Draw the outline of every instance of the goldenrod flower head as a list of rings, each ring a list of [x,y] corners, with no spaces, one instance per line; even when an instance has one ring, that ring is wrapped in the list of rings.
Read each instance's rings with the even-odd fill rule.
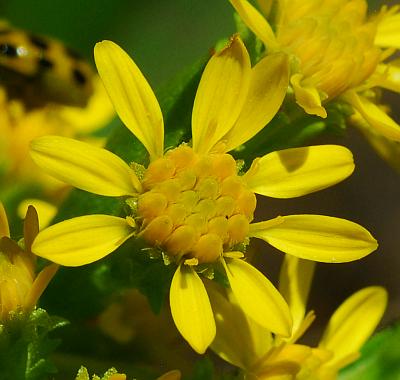
[[[0,323],[12,317],[12,312],[25,311],[29,311],[34,308],[38,299],[58,269],[58,265],[53,264],[45,268],[37,275],[35,272],[35,257],[31,252],[31,245],[38,232],[38,219],[37,214],[34,208],[30,207],[27,212],[24,225],[24,249],[12,240],[10,238],[8,223],[4,208],[0,201]]]
[[[296,343],[316,317],[312,311],[305,314],[308,295],[314,269],[314,263],[287,255],[281,271],[280,282],[280,290],[289,304],[294,324],[292,335],[288,338],[273,336],[270,332],[245,315],[238,307],[231,292],[226,295],[214,287],[208,290],[216,317],[218,327],[216,337],[211,347],[221,358],[242,369],[248,379],[267,379],[328,380],[335,379],[339,370],[358,358],[360,348],[372,334],[381,319],[387,304],[387,293],[384,288],[376,286],[367,287],[358,291],[345,300],[332,315],[319,343],[316,348]]]
[[[161,110],[153,92],[138,68],[126,53],[114,43],[107,40],[96,45],[95,58],[100,75],[121,119],[148,150],[151,162],[146,170],[135,163],[130,166],[109,151],[63,137],[49,136],[34,140],[31,146],[33,160],[48,173],[81,189],[106,196],[125,196],[133,212],[125,218],[106,215],[87,215],[67,220],[43,230],[35,239],[33,250],[36,254],[63,265],[75,266],[87,264],[106,256],[132,236],[141,237],[178,266],[171,284],[170,299],[172,315],[179,331],[197,352],[203,353],[215,337],[215,322],[205,287],[199,274],[219,268],[225,272],[231,288],[243,310],[264,326],[278,334],[288,336],[291,332],[291,319],[287,305],[277,290],[260,272],[242,259],[249,237],[261,238],[282,251],[317,261],[342,262],[361,258],[377,248],[376,241],[363,227],[345,220],[319,215],[280,216],[269,221],[252,223],[256,202],[255,194],[283,198],[297,197],[325,188],[341,181],[352,173],[354,165],[351,153],[345,148],[332,145],[290,149],[268,154],[255,160],[245,174],[228,152],[250,139],[268,123],[278,110],[284,98],[288,82],[288,63],[285,55],[279,53],[265,58],[251,69],[248,53],[239,37],[234,36],[227,47],[213,56],[204,70],[195,99],[192,117],[192,144],[183,144],[163,154],[164,131]]]
[[[341,101],[349,103],[377,132],[392,140],[400,141],[400,127],[371,101],[370,89],[377,86],[400,92],[400,69],[394,64],[384,62],[399,48],[400,30],[400,19],[399,6],[388,9],[384,6],[378,16],[367,17],[367,0],[328,0],[324,1],[308,0],[280,0],[275,2],[276,7],[275,12],[270,12],[272,1],[260,1],[261,7],[269,12],[266,16],[268,21],[246,0],[229,0],[243,20],[265,45],[268,55],[279,51],[284,52],[290,57],[291,65],[290,81],[297,103],[309,114],[327,117],[324,104],[341,95]],[[276,16],[272,21],[269,17],[272,13]]]

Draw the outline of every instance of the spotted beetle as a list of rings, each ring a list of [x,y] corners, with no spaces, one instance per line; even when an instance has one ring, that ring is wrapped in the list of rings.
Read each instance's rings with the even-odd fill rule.
[[[0,85],[6,89],[9,98],[19,99],[29,108],[40,107],[49,103],[56,103],[66,105],[84,107],[93,92],[93,80],[94,72],[90,65],[75,52],[59,41],[49,37],[36,35],[13,27],[4,21],[0,21]]]

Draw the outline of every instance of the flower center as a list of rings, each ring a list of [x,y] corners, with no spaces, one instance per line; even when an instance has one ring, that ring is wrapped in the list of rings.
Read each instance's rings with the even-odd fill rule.
[[[189,146],[183,145],[168,152],[165,156],[151,163],[145,173],[142,183],[144,191],[138,198],[138,211],[141,234],[150,244],[164,248],[169,256],[196,258],[200,264],[216,261],[224,252],[229,250],[238,243],[244,242],[248,233],[249,224],[252,220],[256,204],[255,194],[249,190],[239,175],[235,160],[228,154],[220,154],[198,155]]]
[[[293,0],[287,3],[281,23],[278,27],[277,36],[281,45],[286,47],[298,59],[299,71],[305,76],[301,84],[315,86],[329,98],[335,97],[347,89],[357,86],[370,76],[375,70],[380,58],[380,49],[373,44],[376,32],[376,22],[366,21],[367,3],[363,0],[342,0],[328,1],[321,6],[321,2]]]

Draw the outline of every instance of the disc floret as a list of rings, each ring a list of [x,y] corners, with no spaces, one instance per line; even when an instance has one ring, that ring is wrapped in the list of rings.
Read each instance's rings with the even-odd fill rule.
[[[161,247],[170,256],[178,258],[184,257],[197,259],[198,263],[212,263],[222,256],[224,251],[229,251],[236,245],[243,242],[248,235],[249,227],[256,205],[256,198],[254,193],[248,189],[238,172],[236,161],[231,155],[224,153],[217,153],[202,155],[195,153],[192,148],[186,145],[182,145],[170,151],[164,156],[152,162],[147,169],[142,182],[144,192],[138,197],[138,214],[140,234],[150,244]]]

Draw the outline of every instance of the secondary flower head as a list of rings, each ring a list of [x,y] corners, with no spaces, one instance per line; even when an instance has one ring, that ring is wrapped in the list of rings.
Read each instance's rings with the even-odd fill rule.
[[[253,223],[257,194],[282,198],[296,197],[325,188],[342,180],[352,173],[354,166],[351,153],[343,147],[329,145],[284,150],[256,159],[246,173],[228,152],[250,139],[268,123],[278,110],[284,98],[288,82],[288,63],[285,55],[279,53],[265,58],[251,69],[249,56],[240,38],[234,36],[226,48],[212,56],[203,73],[195,99],[192,116],[192,143],[181,145],[164,153],[164,131],[161,110],[149,85],[130,57],[114,43],[107,40],[96,45],[95,57],[98,70],[117,112],[124,123],[145,146],[150,156],[150,163],[146,169],[137,164],[128,165],[118,157],[108,151],[66,138],[50,136],[35,140],[32,144],[32,158],[45,170],[56,177],[84,190],[107,196],[125,196],[132,213],[124,218],[105,215],[90,215],[67,220],[42,231],[34,241],[33,252],[63,265],[77,266],[90,263],[103,257],[113,251],[131,236],[140,237],[178,266],[169,291],[172,315],[179,331],[197,352],[203,353],[215,337],[215,323],[210,303],[201,276],[209,274],[217,268],[225,273],[237,300],[244,311],[267,328],[281,335],[291,335],[291,318],[287,306],[281,295],[261,273],[242,259],[249,237],[257,237],[288,253],[320,261],[349,261],[361,258],[376,249],[376,242],[368,232],[357,224],[341,219],[317,215],[282,216],[266,222]]]
[[[38,232],[38,219],[36,211],[33,207],[28,208],[24,224],[24,237],[23,248],[11,239],[6,214],[2,204],[0,201],[0,323],[12,317],[12,312],[25,311],[29,311],[34,308],[38,299],[56,272],[59,265],[54,264],[45,267],[37,276],[35,272],[35,257],[31,251],[31,245]]]
[[[399,48],[400,32],[400,19],[399,6],[388,9],[384,6],[378,15],[367,17],[367,0],[331,0],[323,1],[307,0],[275,1],[259,2],[266,18],[246,0],[230,0],[242,19],[265,45],[267,54],[282,51],[290,56],[291,68],[290,81],[297,103],[309,114],[326,117],[327,113],[324,104],[341,95],[341,100],[349,104],[379,133],[392,140],[400,141],[400,126],[375,104],[375,97],[371,89],[378,87],[400,92],[400,73],[398,65],[386,61]]]
[[[314,270],[314,263],[287,255],[281,270],[280,283],[280,290],[289,304],[294,324],[292,335],[288,338],[277,337],[245,315],[238,307],[230,291],[227,296],[214,287],[208,290],[217,320],[217,335],[211,347],[220,357],[243,370],[246,379],[259,380],[273,379],[320,380],[335,380],[339,370],[357,359],[361,347],[372,334],[381,319],[387,305],[387,293],[384,288],[373,286],[359,290],[344,301],[331,317],[317,347],[312,347],[296,343],[316,318],[313,312],[305,313],[308,295]]]

